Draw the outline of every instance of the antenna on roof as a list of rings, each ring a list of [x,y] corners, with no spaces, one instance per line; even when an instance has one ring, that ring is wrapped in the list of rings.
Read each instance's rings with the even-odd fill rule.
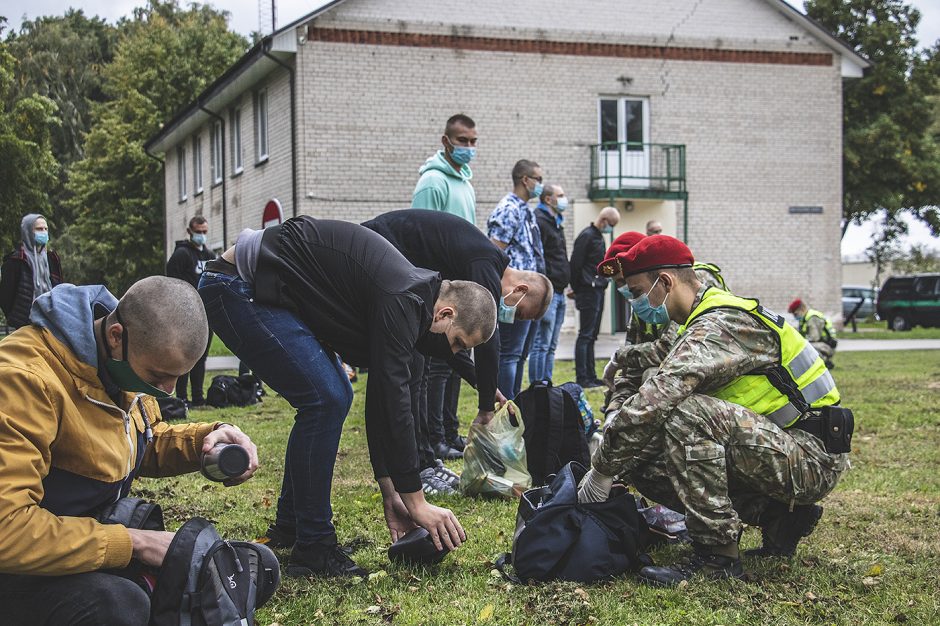
[[[276,5],[276,0],[258,0],[259,32],[263,35],[272,34],[276,29],[277,16]]]

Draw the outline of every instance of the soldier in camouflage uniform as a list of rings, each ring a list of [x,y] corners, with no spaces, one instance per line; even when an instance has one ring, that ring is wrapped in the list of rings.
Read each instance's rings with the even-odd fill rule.
[[[685,514],[694,553],[671,567],[648,567],[641,570],[641,581],[659,585],[676,584],[698,573],[717,579],[744,575],[737,546],[743,523],[762,527],[763,547],[750,552],[756,556],[792,556],[800,538],[811,533],[823,511],[817,503],[833,489],[848,466],[848,455],[827,453],[823,441],[799,428],[801,419],[811,419],[814,409],[840,399],[827,370],[809,345],[797,345],[800,358],[810,357],[811,366],[799,381],[799,394],[822,388],[825,396],[805,398],[809,408],[785,428],[775,423],[779,410],[766,416],[741,404],[717,397],[730,385],[749,380],[759,391],[768,379],[758,372],[781,369],[782,341],[806,343],[780,317],[756,304],[701,284],[692,268],[693,256],[685,245],[671,237],[660,236],[647,238],[617,258],[638,314],[655,320],[665,315],[682,324],[680,337],[671,347],[657,346],[645,351],[631,350],[622,355],[624,400],[608,421],[603,440],[578,494],[582,502],[605,500],[615,475],[633,484],[643,495]],[[752,303],[751,311],[724,305],[700,309],[704,299]],[[641,373],[651,367],[659,367],[644,383]],[[795,376],[795,362],[785,366]]]
[[[835,336],[835,331],[830,320],[820,312],[811,308],[798,297],[788,306],[788,312],[794,315],[797,321],[799,331],[822,356],[828,368],[833,369],[834,365],[832,361],[837,343]]]

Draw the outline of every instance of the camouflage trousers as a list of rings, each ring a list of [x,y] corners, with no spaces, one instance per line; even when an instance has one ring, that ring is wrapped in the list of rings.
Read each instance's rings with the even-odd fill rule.
[[[628,465],[631,469],[621,477],[632,483],[642,495],[685,514],[688,531],[693,542],[704,545],[724,545],[738,541],[742,524],[759,525],[761,514],[772,501],[794,504],[810,504],[820,500],[832,491],[849,464],[847,456],[828,454],[819,439],[799,429],[783,430],[764,417],[744,407],[708,396],[694,394],[677,406],[669,415],[662,429]]]

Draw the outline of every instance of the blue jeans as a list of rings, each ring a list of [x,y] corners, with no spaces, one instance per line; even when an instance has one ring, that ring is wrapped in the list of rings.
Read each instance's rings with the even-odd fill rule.
[[[205,304],[210,326],[232,352],[257,376],[296,408],[295,420],[287,444],[283,482],[278,504],[276,523],[296,527],[297,544],[336,543],[330,500],[333,471],[343,424],[352,402],[352,387],[338,357],[331,351],[324,349],[312,331],[293,313],[285,309],[255,302],[253,286],[239,278],[213,272],[204,272],[200,280],[199,292]]]
[[[533,322],[535,329],[535,333],[529,358],[529,384],[543,380],[552,380],[553,374],[554,357],[565,315],[566,305],[566,298],[564,294],[556,292],[545,314],[540,320]]]
[[[531,321],[515,320],[513,324],[499,323],[500,345],[498,384],[499,389],[507,399],[512,399],[520,392],[522,376],[526,355],[526,341],[531,325]]]

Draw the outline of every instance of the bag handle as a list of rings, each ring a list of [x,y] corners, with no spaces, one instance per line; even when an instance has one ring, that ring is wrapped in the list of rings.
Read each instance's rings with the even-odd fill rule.
[[[506,571],[506,566],[512,564],[512,552],[506,552],[499,556],[494,563],[494,568],[509,582],[517,584],[526,584],[517,576]]]

